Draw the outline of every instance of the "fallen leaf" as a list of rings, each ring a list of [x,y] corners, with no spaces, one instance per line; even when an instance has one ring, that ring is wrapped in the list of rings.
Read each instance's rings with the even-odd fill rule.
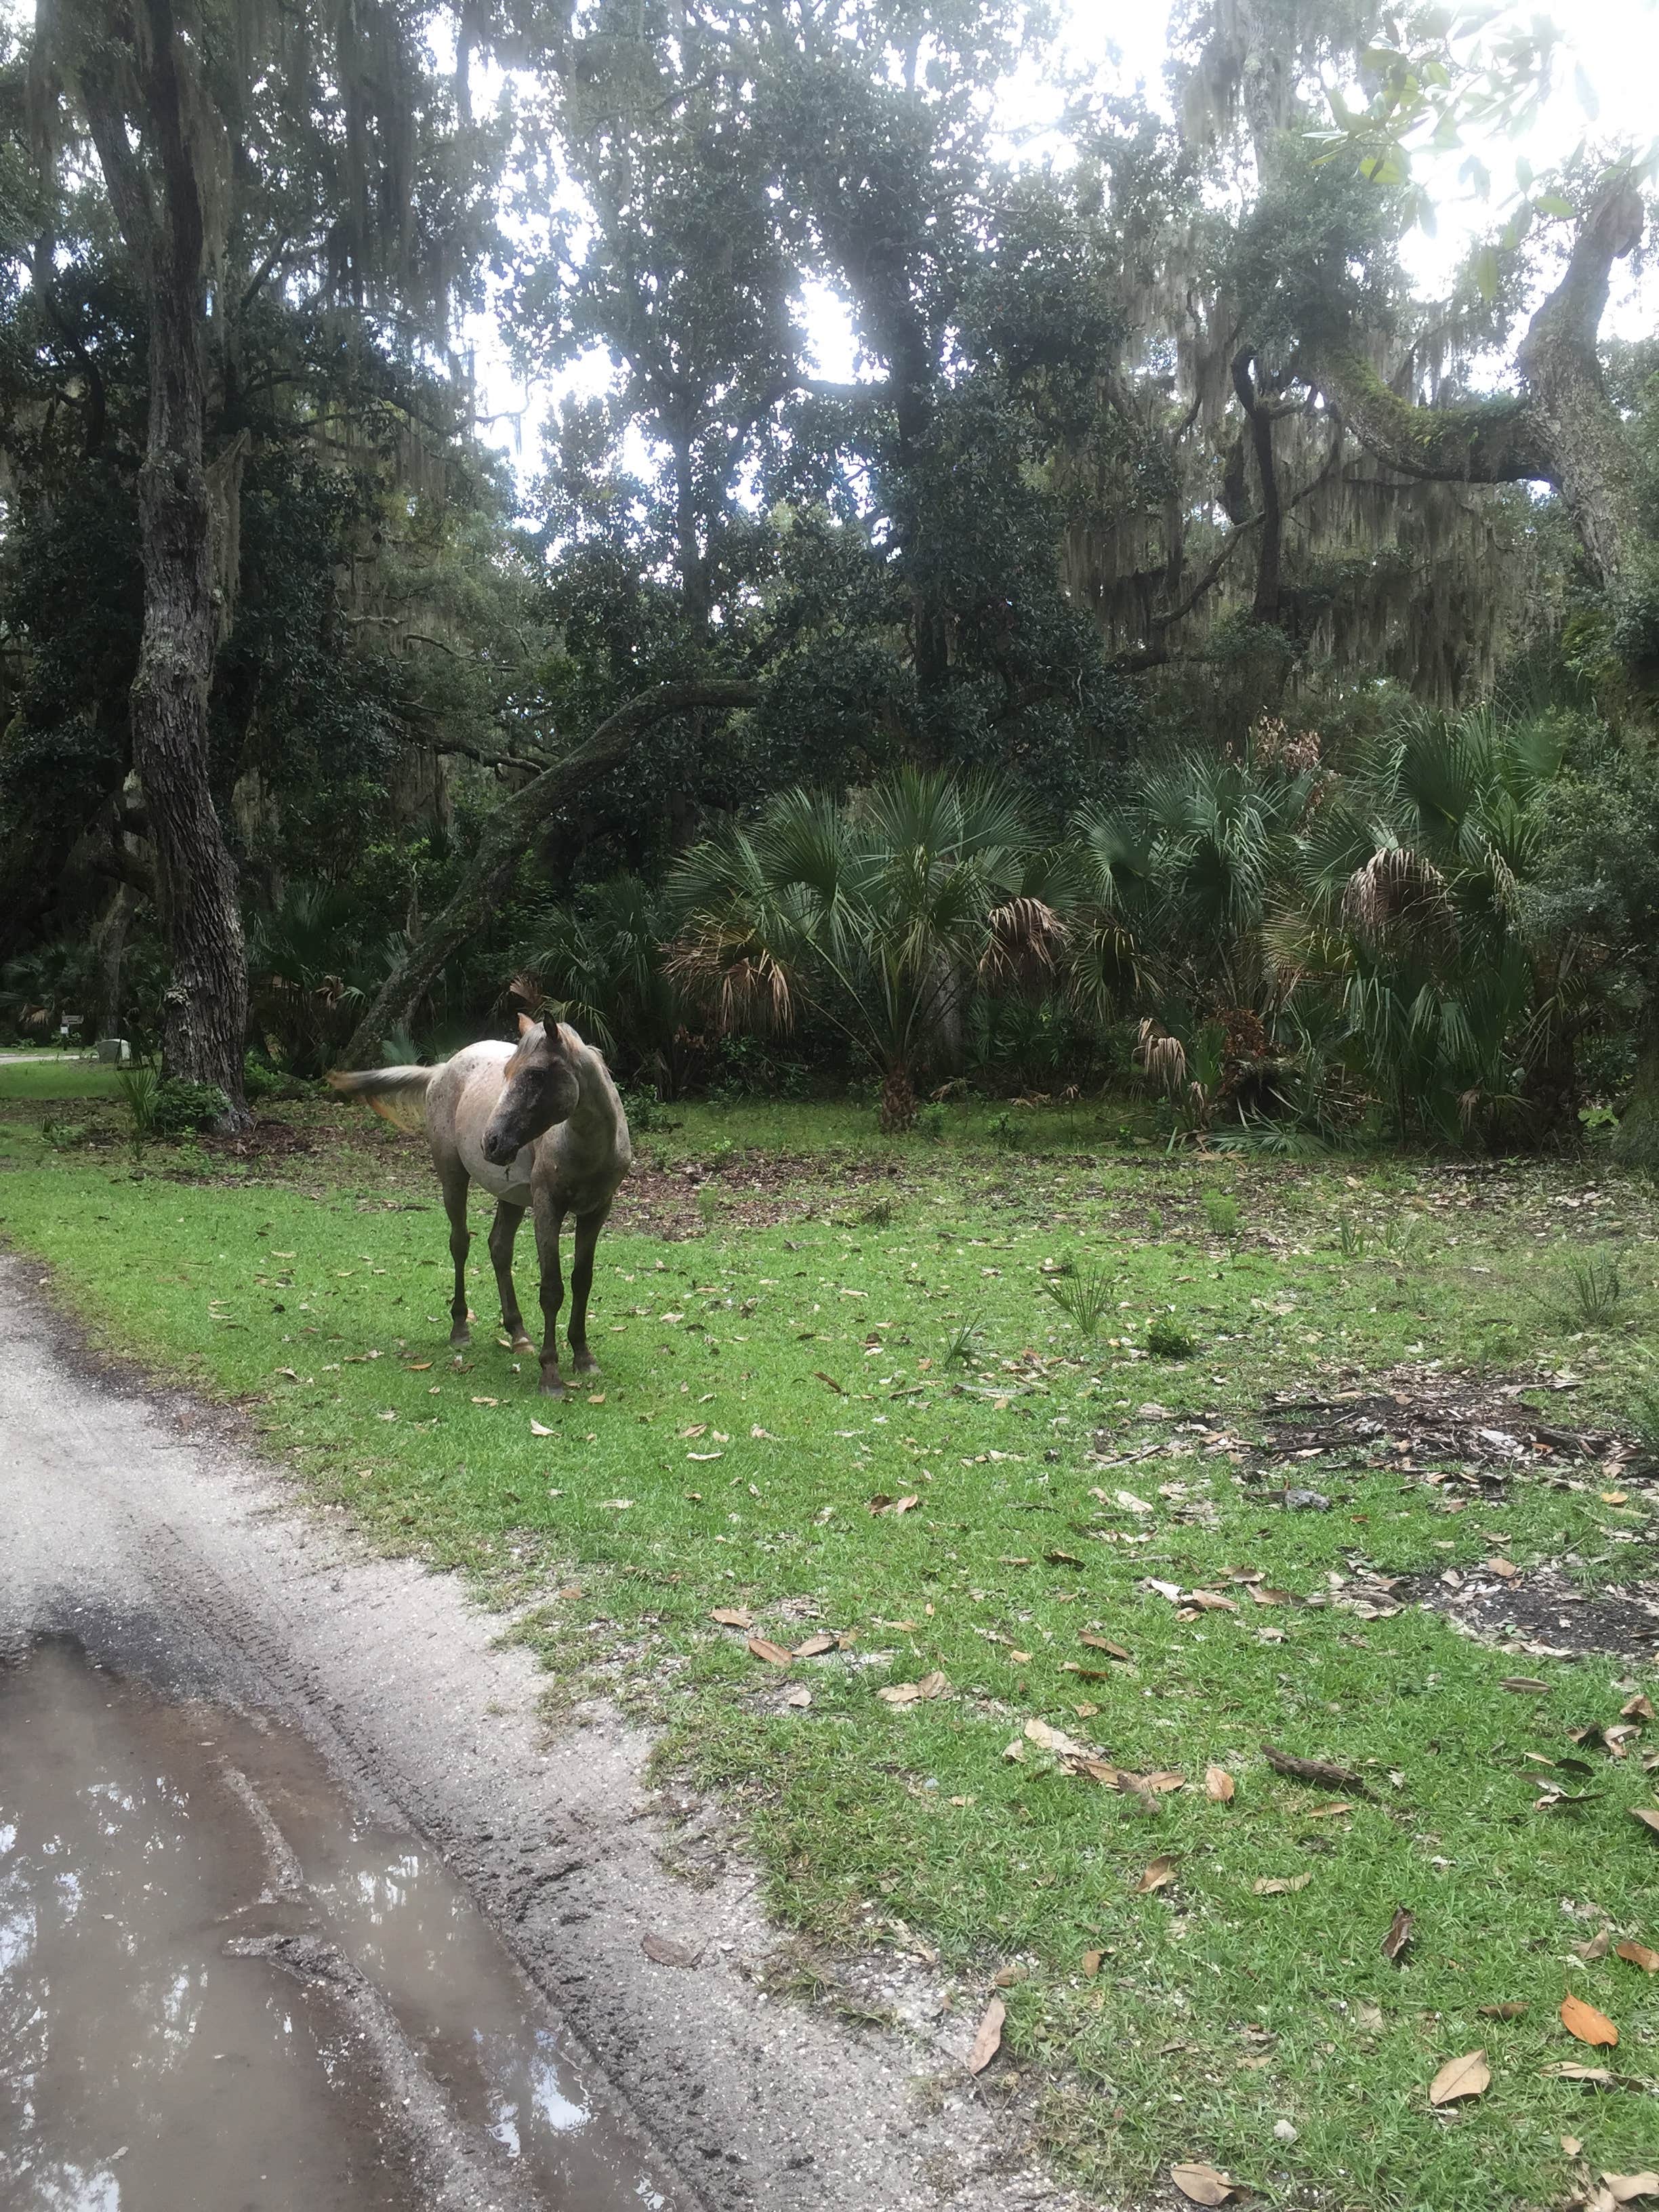
[[[434,1364],[431,1360],[418,1360],[406,1363],[406,1371],[428,1371]]]
[[[1644,1824],[1651,1832],[1659,1835],[1659,1812],[1649,1808],[1629,1808],[1631,1817]]]
[[[1484,2050],[1476,2050],[1449,2061],[1439,2069],[1429,2088],[1429,2102],[1436,2107],[1484,2094],[1492,2080]]]
[[[1027,1740],[1059,1758],[1087,1758],[1092,1756],[1087,1747],[1039,1718],[1032,1717],[1024,1722],[1023,1733]]]
[[[475,1405],[495,1407],[498,1405],[499,1400],[494,1396],[474,1396],[470,1401]]]
[[[1236,1794],[1236,1782],[1231,1774],[1223,1766],[1214,1764],[1206,1765],[1205,1775],[1205,1791],[1206,1798],[1212,1802],[1227,1802],[1232,1801]]]
[[[1510,1692],[1534,1694],[1547,1692],[1551,1686],[1548,1682],[1539,1678],[1519,1676],[1502,1678],[1500,1686]]]
[[[1648,2170],[1634,2174],[1619,2175],[1603,2172],[1600,2177],[1601,2184],[1616,2203],[1622,2204],[1644,2197],[1659,2195],[1659,2172]]]
[[[1148,1515],[1156,1512],[1156,1508],[1147,1501],[1125,1489],[1119,1489],[1115,1495],[1115,1502],[1123,1510],[1139,1515]]]
[[[745,1608],[721,1607],[713,1609],[710,1617],[718,1623],[746,1631],[752,1626],[752,1615]]]
[[[1606,1956],[1611,1946],[1611,1930],[1605,1923],[1595,1936],[1581,1944],[1575,1944],[1570,1948],[1586,1963],[1595,1963]]]
[[[1146,1789],[1161,1793],[1171,1793],[1185,1787],[1185,1777],[1178,1771],[1171,1770],[1158,1770],[1143,1778]]]
[[[1235,2186],[1228,2176],[1207,2164],[1184,2162],[1171,2166],[1170,2180],[1188,2201],[1202,2206],[1214,2207],[1226,2204],[1235,2195]]]
[[[812,1691],[804,1685],[797,1685],[787,1691],[782,1702],[789,1707],[805,1708],[812,1703]]]
[[[1628,1503],[1628,1494],[1622,1491],[1613,1490],[1598,1493],[1602,1503],[1615,1506],[1623,1506]]]
[[[1645,1694],[1638,1693],[1631,1698],[1620,1709],[1621,1717],[1628,1719],[1652,1720],[1656,1717],[1655,1708]]]
[[[750,1637],[746,1648],[754,1656],[773,1665],[787,1666],[791,1662],[792,1655],[787,1649],[763,1637]]]
[[[1079,1642],[1086,1647],[1105,1652],[1111,1656],[1123,1662],[1130,1662],[1131,1654],[1120,1644],[1094,1632],[1086,1631],[1080,1633]]]
[[[531,1433],[534,1436],[546,1437],[553,1435],[556,1432],[552,1427],[543,1425],[532,1417],[529,1425]]]
[[[1354,1806],[1347,1801],[1340,1801],[1330,1805],[1309,1808],[1304,1817],[1310,1820],[1334,1819],[1350,1814],[1355,1810]]]
[[[919,1495],[908,1495],[896,1499],[890,1509],[894,1516],[898,1516],[917,1507],[921,1502]]]
[[[902,1706],[938,1698],[945,1694],[949,1687],[946,1677],[936,1669],[915,1682],[885,1686],[877,1691],[878,1698],[893,1706]]]
[[[1258,1877],[1253,1884],[1254,1893],[1259,1895],[1276,1895],[1297,1892],[1307,1887],[1312,1880],[1312,1872],[1309,1871],[1287,1878]]]
[[[1560,2017],[1568,2032],[1578,2040],[1595,2046],[1615,2046],[1620,2039],[1618,2027],[1603,2014],[1581,1999],[1570,1994],[1563,2000],[1560,2008]]]
[[[1481,2016],[1509,2020],[1522,2017],[1529,2008],[1528,2001],[1509,2000],[1479,2007],[1478,2011]]]
[[[1506,1559],[1492,1558],[1484,1563],[1486,1570],[1498,1576],[1501,1579],[1512,1580],[1519,1578],[1521,1571]]]
[[[1267,1607],[1285,1604],[1291,1601],[1290,1594],[1282,1590],[1268,1589],[1252,1583],[1248,1587],[1249,1596],[1253,1603],[1260,1607]]]
[[[1103,1960],[1104,1953],[1099,1949],[1088,1949],[1083,1955],[1083,1971],[1085,1976],[1092,1978],[1099,1973]]]
[[[1188,1605],[1204,1611],[1226,1611],[1236,1613],[1239,1609],[1236,1601],[1219,1593],[1203,1590],[1194,1590],[1188,1595],[1185,1601]]]
[[[1329,1787],[1351,1790],[1360,1795],[1369,1794],[1362,1779],[1351,1771],[1330,1762],[1299,1759],[1279,1750],[1270,1744],[1264,1743],[1261,1749],[1270,1765],[1278,1771],[1291,1778]]]
[[[1414,1937],[1414,1916],[1408,1908],[1396,1907],[1390,1926],[1381,1942],[1381,1952],[1386,1961],[1395,1962]]]
[[[923,1699],[935,1699],[947,1693],[949,1687],[947,1678],[942,1671],[933,1670],[924,1675],[916,1686]]]
[[[1000,2047],[1002,2030],[1006,2016],[1006,2007],[1000,1998],[992,1998],[980,2022],[966,2063],[969,2075],[977,2075],[990,2063]]]
[[[1063,1564],[1082,1565],[1084,1562],[1080,1556],[1061,1549],[1050,1549],[1043,1554],[1045,1560],[1053,1564]]]
[[[647,1932],[641,1937],[641,1948],[647,1957],[655,1963],[687,1969],[696,1965],[702,1955],[701,1949],[695,1952],[679,1942],[654,1932]]]
[[[1583,2147],[1582,2140],[1571,2135],[1563,2135],[1559,2139],[1561,2149],[1567,2157],[1577,2157],[1582,2151]]]
[[[1177,1862],[1172,1856],[1160,1856],[1148,1865],[1135,1885],[1133,1894],[1147,1894],[1168,1886],[1174,1877]]]
[[[1557,2062],[1540,2069],[1545,2077],[1583,2082],[1596,2087],[1611,2087],[1618,2085],[1620,2078],[1605,2067],[1594,2067],[1571,2062]]]
[[[837,1395],[845,1395],[842,1386],[828,1375],[820,1370],[813,1370],[814,1379],[819,1380]]]
[[[1614,1954],[1621,1960],[1637,1966],[1650,1974],[1659,1971],[1659,1953],[1637,1942],[1626,1940],[1614,1946]]]
[[[813,1657],[838,1648],[838,1639],[835,1635],[823,1632],[816,1632],[794,1649],[793,1656],[798,1658]]]

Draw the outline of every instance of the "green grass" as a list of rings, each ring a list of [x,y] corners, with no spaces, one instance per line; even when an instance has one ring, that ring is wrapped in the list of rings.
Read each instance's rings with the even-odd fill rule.
[[[953,1115],[945,1139],[879,1140],[846,1108],[686,1109],[641,1149],[664,1164],[720,1158],[708,1218],[677,1243],[627,1223],[600,1246],[593,1339],[604,1376],[556,1407],[498,1342],[485,1265],[473,1273],[477,1343],[458,1369],[448,1352],[444,1225],[417,1148],[318,1104],[292,1117],[350,1132],[278,1167],[132,1174],[122,1155],[47,1152],[0,1067],[0,1237],[52,1264],[54,1294],[118,1347],[234,1401],[324,1505],[388,1544],[469,1569],[487,1592],[536,1604],[526,1629],[561,1698],[605,1689],[659,1727],[664,1761],[744,1806],[776,1915],[828,1946],[931,1946],[970,2013],[1006,1961],[1030,1970],[1006,1995],[1012,2066],[1038,2084],[1048,2152],[1109,2196],[1147,2188],[1175,2158],[1209,2159],[1281,2201],[1395,2209],[1545,2205],[1568,2188],[1564,2131],[1614,2172],[1653,2162],[1654,2105],[1543,2077],[1547,2064],[1601,2057],[1567,2040],[1556,2013],[1570,1988],[1619,2021],[1619,2070],[1659,2075],[1659,1993],[1634,1966],[1572,1955],[1601,1921],[1566,1916],[1564,1899],[1606,1914],[1616,1935],[1659,1945],[1654,1845],[1626,1809],[1656,1802],[1639,1756],[1594,1759],[1593,1803],[1542,1814],[1524,1753],[1568,1754],[1568,1728],[1613,1718],[1638,1679],[1609,1661],[1516,1660],[1413,1607],[1373,1620],[1327,1606],[1254,1607],[1234,1572],[1310,1600],[1363,1565],[1393,1573],[1602,1553],[1607,1525],[1644,1515],[1540,1482],[1455,1515],[1416,1474],[1328,1474],[1330,1513],[1285,1515],[1243,1490],[1233,1459],[1179,1423],[1200,1410],[1249,1435],[1263,1395],[1409,1359],[1579,1373],[1572,1419],[1626,1402],[1659,1307],[1654,1202],[1601,1171],[1602,1205],[1578,1209],[1587,1171],[1512,1166],[1474,1182],[1396,1162],[1319,1168],[1182,1159],[1117,1146],[1114,1115],[1031,1112],[1027,1150],[978,1149],[981,1109]],[[1125,1765],[1187,1778],[1152,1808],[1060,1768],[1021,1734],[1036,1717]],[[1605,1332],[1570,1327],[1561,1290],[1590,1223],[1618,1243],[1624,1297]],[[708,1616],[714,1606],[749,1607],[756,1632],[792,1644],[820,1623],[854,1639],[832,1656],[774,1668]],[[1112,1274],[1111,1309],[1085,1340],[1044,1291],[1044,1265]],[[1425,2087],[1443,2060],[1480,2045],[1494,2077],[1481,2101],[1434,2114]],[[1269,1770],[1261,1743],[1357,1769],[1370,1793],[1337,1799]],[[744,1215],[757,1146],[811,1164],[793,1200]],[[1146,1577],[1231,1591],[1240,1608],[1182,1619]],[[843,1170],[878,1154],[895,1166],[884,1224]],[[937,1669],[950,1694],[896,1710],[875,1693]],[[1417,1915],[1417,1942],[1398,1967],[1378,1948],[1397,1903]],[[1099,1430],[1121,1451],[1158,1443],[1158,1456],[1104,1470],[1087,1455]],[[1197,1340],[1182,1363],[1143,1356],[1158,1322]],[[1170,1887],[1138,1895],[1140,1871],[1161,1854],[1179,1860]],[[1243,1217],[1223,1231],[1204,1202],[1224,1180]],[[1205,1798],[1207,1762],[1237,1778],[1231,1804]],[[1537,1698],[1501,1689],[1517,1670],[1549,1680]],[[1079,1640],[1085,1631],[1127,1648],[1127,1665]],[[1301,1889],[1258,1895],[1256,1881],[1305,1875]],[[1407,1267],[1393,1224],[1418,1214]],[[975,1322],[965,1364],[945,1355]]]
[[[52,1059],[0,1063],[0,1100],[53,1100],[82,1098],[101,1102],[113,1099],[118,1095],[115,1068],[81,1060],[71,1054]]]

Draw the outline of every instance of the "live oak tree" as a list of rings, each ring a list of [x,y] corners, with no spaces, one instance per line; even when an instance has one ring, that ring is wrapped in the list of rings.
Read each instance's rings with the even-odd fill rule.
[[[241,1078],[248,993],[236,872],[214,799],[209,756],[209,702],[215,659],[237,591],[239,505],[249,437],[235,420],[240,330],[267,289],[401,323],[405,343],[440,335],[454,289],[475,250],[488,134],[453,127],[453,87],[424,66],[419,15],[401,5],[263,7],[200,0],[104,0],[73,9],[42,0],[27,52],[31,125],[40,158],[40,222],[31,270],[45,293],[55,281],[54,234],[63,201],[94,167],[146,336],[148,404],[137,499],[143,582],[143,629],[128,702],[132,762],[154,859],[154,894],[172,963],[162,1039],[170,1072],[223,1090],[232,1125],[246,1119]],[[86,348],[90,406],[96,410],[99,362]]]

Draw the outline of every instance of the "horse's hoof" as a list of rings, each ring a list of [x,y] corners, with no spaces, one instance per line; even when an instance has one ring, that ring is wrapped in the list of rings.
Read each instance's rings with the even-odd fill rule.
[[[544,1375],[541,1381],[539,1395],[547,1398],[562,1399],[567,1395],[566,1385],[556,1376],[550,1377]]]
[[[458,1327],[453,1330],[449,1340],[452,1348],[458,1349],[470,1346],[471,1340],[471,1332],[465,1325]]]
[[[590,1353],[582,1353],[573,1358],[573,1367],[575,1372],[584,1376],[598,1375],[601,1370],[599,1361]]]
[[[527,1334],[521,1332],[512,1339],[510,1349],[516,1354],[533,1353],[537,1348]]]

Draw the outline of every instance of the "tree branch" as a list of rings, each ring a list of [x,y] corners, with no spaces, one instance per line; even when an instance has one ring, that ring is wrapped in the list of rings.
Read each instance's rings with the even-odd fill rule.
[[[504,801],[488,818],[477,851],[452,898],[396,963],[343,1050],[343,1065],[360,1064],[372,1057],[388,1032],[408,1026],[420,1001],[453,953],[483,927],[503,899],[524,855],[548,822],[594,781],[621,764],[645,731],[672,714],[698,709],[729,709],[753,705],[762,695],[757,684],[740,679],[709,678],[665,684],[628,702],[601,723],[586,739]]]

